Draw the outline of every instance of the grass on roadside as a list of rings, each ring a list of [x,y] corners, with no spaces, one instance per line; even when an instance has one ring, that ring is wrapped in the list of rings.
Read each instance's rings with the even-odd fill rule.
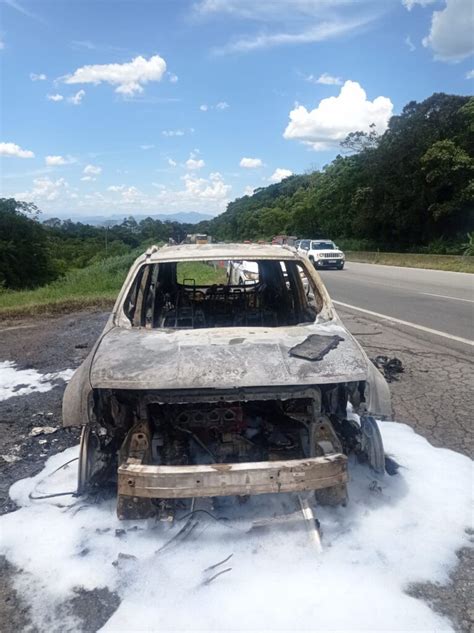
[[[177,266],[177,277],[178,283],[183,283],[185,279],[187,284],[192,284],[193,280],[196,285],[202,285],[225,284],[227,280],[226,268],[219,267],[218,262],[211,262],[209,263],[197,261],[195,262],[179,262]]]
[[[0,291],[0,317],[26,316],[44,313],[56,313],[91,307],[110,307],[113,303],[131,265],[139,253],[135,252],[111,258],[81,269],[75,269],[68,272],[62,277],[47,285],[32,290],[14,291]]]
[[[448,271],[459,272],[474,273],[474,257],[467,257],[451,255],[418,254],[408,253],[391,253],[360,251],[346,251],[346,255],[347,261],[407,267],[442,270]]]
[[[62,277],[47,285],[33,290],[13,291],[0,291],[0,319],[41,314],[69,312],[94,307],[107,309],[113,305],[130,267],[137,256],[141,253],[140,249],[131,253],[107,259],[84,268],[69,271]],[[183,262],[178,265],[178,280],[181,284],[184,279],[194,279],[196,284],[211,285],[226,282],[226,269],[201,262]]]

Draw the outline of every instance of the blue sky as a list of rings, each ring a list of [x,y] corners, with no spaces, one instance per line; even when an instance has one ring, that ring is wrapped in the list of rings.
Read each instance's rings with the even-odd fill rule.
[[[228,201],[283,177],[325,165],[340,151],[339,144],[346,134],[374,123],[383,131],[391,114],[398,113],[409,100],[422,100],[437,91],[471,95],[474,84],[473,3],[469,0],[181,0],[1,0],[0,53],[2,85],[0,142],[1,194],[35,202],[44,212],[67,216],[141,213],[152,214],[192,211],[214,214],[224,210]]]

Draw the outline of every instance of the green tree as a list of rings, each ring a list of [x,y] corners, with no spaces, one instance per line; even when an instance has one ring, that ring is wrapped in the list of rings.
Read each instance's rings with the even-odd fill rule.
[[[0,202],[0,286],[9,289],[31,288],[45,283],[53,279],[57,274],[51,255],[48,242],[47,232],[38,220],[39,211],[34,204],[3,198]]]

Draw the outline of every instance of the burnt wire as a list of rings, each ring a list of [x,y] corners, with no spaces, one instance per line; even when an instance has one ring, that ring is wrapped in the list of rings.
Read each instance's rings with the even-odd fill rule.
[[[182,432],[191,436],[192,439],[204,450],[211,456],[214,461],[217,461],[217,459],[213,452],[205,445],[196,434],[191,431],[180,426],[175,425],[177,426],[175,427]]]
[[[230,554],[230,555],[221,561],[210,566],[203,570],[205,574],[205,572],[211,571],[222,565],[228,561],[233,557],[233,553]]]
[[[204,509],[197,509],[191,511],[178,519],[176,520],[181,521],[194,515],[197,513],[203,513],[207,515],[217,522],[224,522],[224,525],[226,528],[240,531],[246,531],[231,525],[226,525],[225,522],[230,521],[229,517],[217,517],[210,512]]]
[[[70,492],[65,492],[55,493],[44,495],[35,495],[31,492],[28,496],[29,499],[34,500],[40,500],[58,497],[63,496],[76,496],[78,491],[72,491]],[[55,474],[55,473],[69,465],[71,463],[78,460],[80,458],[75,457],[61,465],[50,473],[39,482],[40,483],[44,482],[48,478]]]
[[[220,571],[204,581],[203,582],[202,584],[204,585],[208,585],[214,580],[220,576],[233,570],[232,569],[231,567],[230,567]]]

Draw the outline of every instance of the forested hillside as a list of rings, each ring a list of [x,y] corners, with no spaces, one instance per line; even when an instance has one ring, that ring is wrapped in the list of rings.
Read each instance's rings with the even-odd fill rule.
[[[474,222],[474,99],[439,93],[420,103],[409,102],[399,116],[393,116],[385,133],[379,137],[375,132],[350,134],[342,145],[342,154],[321,171],[289,178],[231,202],[225,212],[210,222],[199,224],[200,230],[208,230],[216,239],[235,240],[266,238],[283,233],[304,237],[331,237],[352,248],[378,248],[382,250],[426,250],[432,252],[458,252]]]
[[[112,257],[123,256],[140,247],[144,249],[148,244],[167,242],[170,237],[180,243],[191,229],[192,225],[150,218],[146,218],[138,222],[132,217],[125,218],[121,223],[110,226],[96,226],[54,218],[40,222],[41,214],[34,204],[8,199],[0,199],[0,290],[31,288],[53,281],[68,271],[100,263]]]

